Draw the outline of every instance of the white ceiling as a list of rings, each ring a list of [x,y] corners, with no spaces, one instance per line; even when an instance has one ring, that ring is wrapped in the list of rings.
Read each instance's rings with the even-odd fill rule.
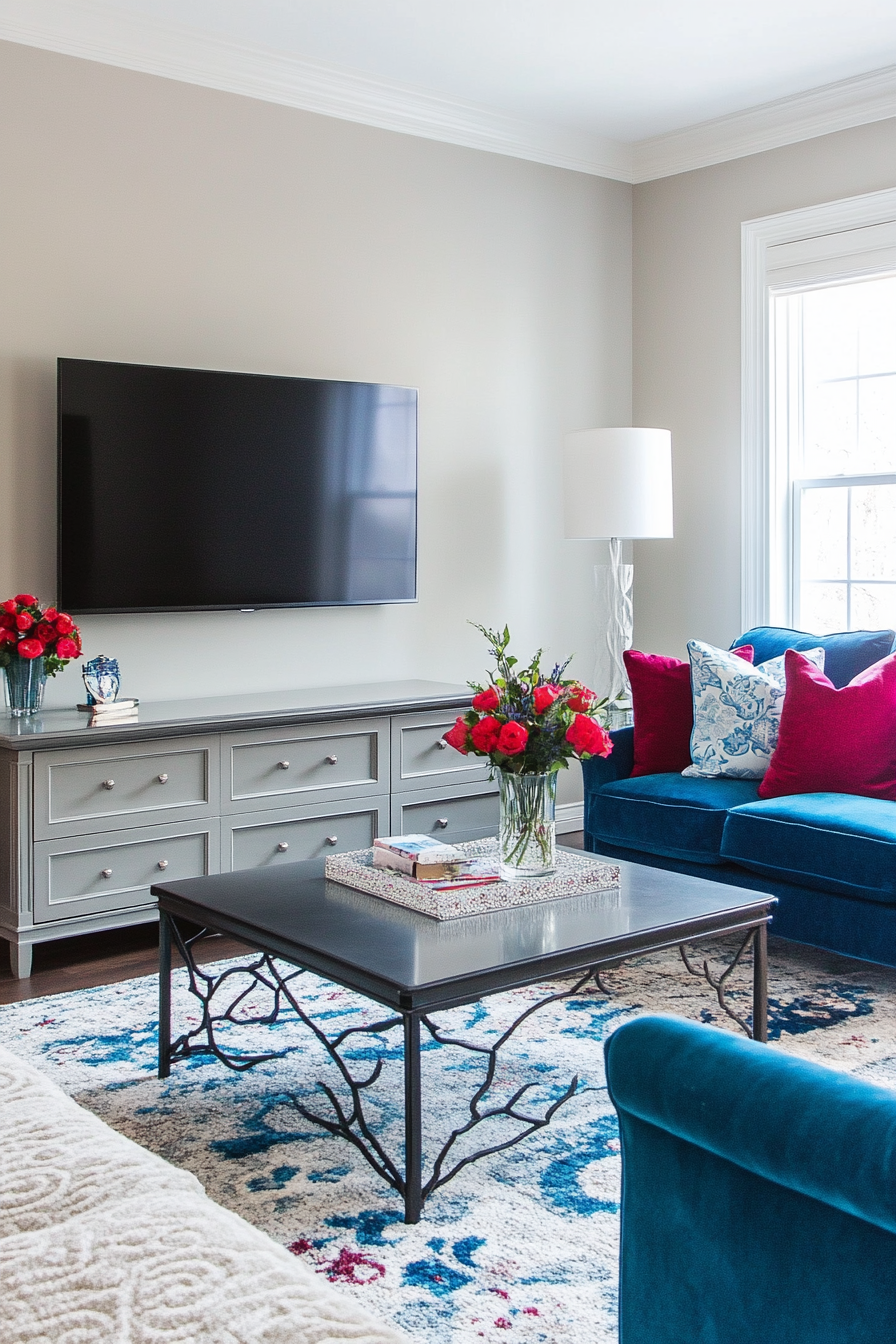
[[[0,0],[0,36],[370,123],[636,181],[896,113],[896,0],[675,0],[362,0]]]

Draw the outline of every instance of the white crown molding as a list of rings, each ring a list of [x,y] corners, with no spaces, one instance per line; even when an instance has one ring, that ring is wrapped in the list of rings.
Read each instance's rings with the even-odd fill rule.
[[[162,22],[120,8],[111,0],[0,0],[0,39],[281,104],[353,122],[627,182],[643,182],[707,166],[896,115],[896,66],[880,70],[632,144],[569,128],[513,117],[497,110],[290,55],[266,47],[242,43],[181,24]]]
[[[640,141],[633,146],[633,181],[639,183],[712,165],[868,123],[896,116],[896,65],[837,82],[684,129]]]
[[[492,108],[439,96],[414,87],[374,79],[349,70],[302,59],[267,48],[238,42],[187,26],[164,23],[118,8],[107,0],[0,0],[0,38],[91,60],[226,91],[389,130],[620,180],[631,182],[631,147],[615,140],[514,118]]]

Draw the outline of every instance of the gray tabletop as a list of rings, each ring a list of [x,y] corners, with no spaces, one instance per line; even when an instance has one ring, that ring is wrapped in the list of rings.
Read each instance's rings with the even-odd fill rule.
[[[622,862],[619,888],[441,922],[323,878],[323,859],[265,869],[256,869],[154,885],[161,910],[236,936],[389,1005],[409,1010],[465,1002],[493,992],[699,937],[764,922],[775,900],[767,895],[703,879]]]
[[[91,726],[89,715],[75,708],[46,710],[33,717],[18,719],[0,714],[0,747],[20,751],[54,747],[138,740],[142,737],[178,736],[203,731],[229,731],[256,726],[323,721],[327,719],[401,713],[469,706],[471,691],[462,685],[421,680],[309,688],[204,698],[140,703],[137,720]]]

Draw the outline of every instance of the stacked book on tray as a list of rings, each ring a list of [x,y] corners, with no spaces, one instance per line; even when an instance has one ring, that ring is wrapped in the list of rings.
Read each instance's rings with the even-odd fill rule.
[[[373,854],[373,867],[393,870],[412,880],[436,890],[450,890],[483,885],[501,880],[496,859],[470,858],[460,848],[440,842],[428,835],[413,835],[380,838],[374,839]]]

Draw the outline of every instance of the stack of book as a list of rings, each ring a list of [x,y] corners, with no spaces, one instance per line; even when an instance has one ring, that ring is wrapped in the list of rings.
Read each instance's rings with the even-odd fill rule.
[[[88,726],[96,726],[103,723],[115,723],[138,719],[139,699],[123,699],[114,701],[96,702],[89,704],[78,704],[78,710],[89,714]]]
[[[373,867],[391,869],[410,879],[443,890],[484,884],[500,880],[497,862],[482,859],[470,858],[460,849],[423,834],[375,838],[373,849]]]

